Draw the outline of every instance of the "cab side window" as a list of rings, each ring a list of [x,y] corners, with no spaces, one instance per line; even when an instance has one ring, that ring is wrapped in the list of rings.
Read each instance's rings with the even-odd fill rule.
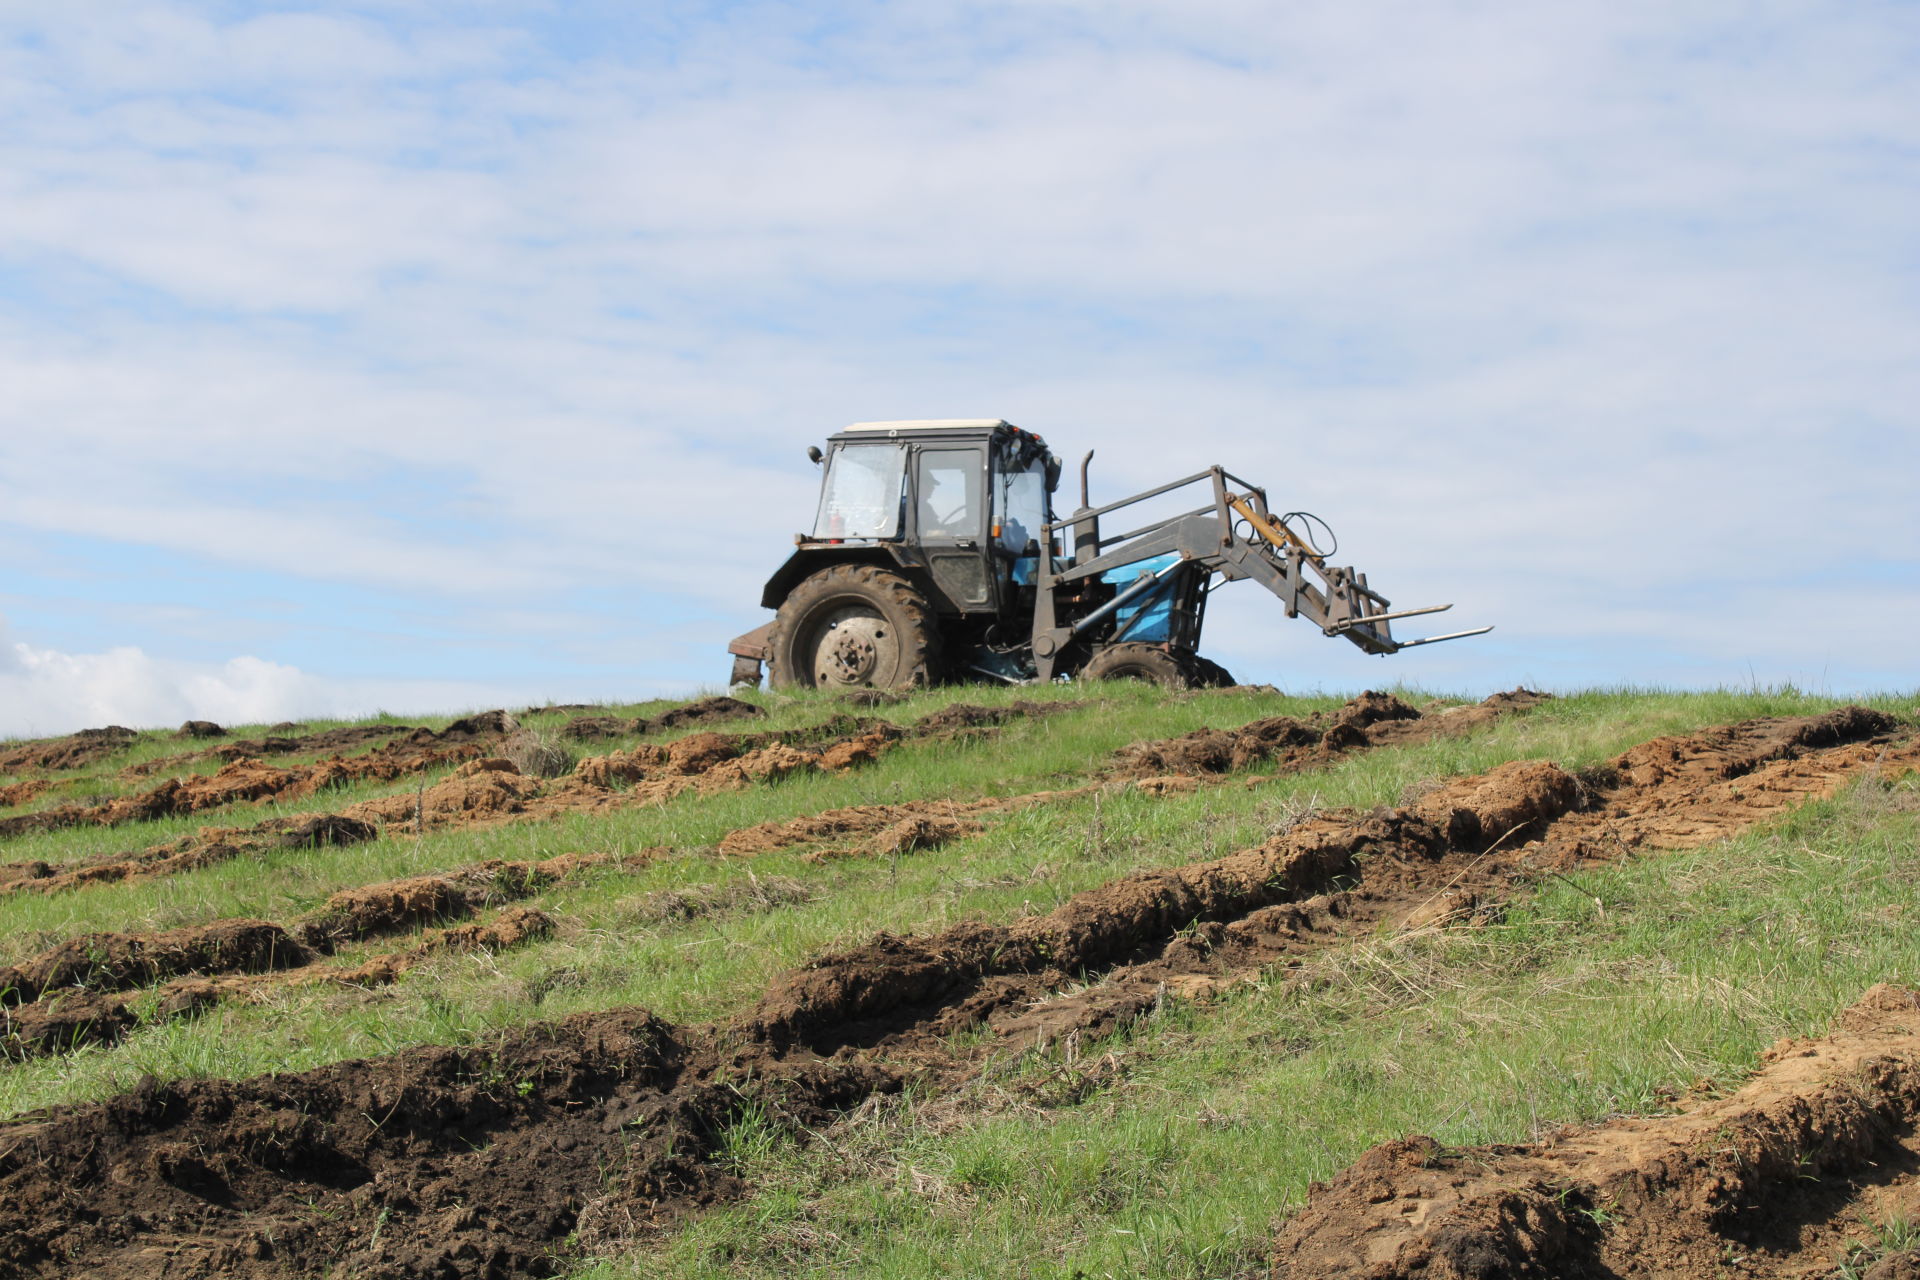
[[[982,459],[979,451],[930,449],[919,452],[916,472],[916,489],[920,537],[937,539],[977,539],[981,536],[982,514],[980,498]]]

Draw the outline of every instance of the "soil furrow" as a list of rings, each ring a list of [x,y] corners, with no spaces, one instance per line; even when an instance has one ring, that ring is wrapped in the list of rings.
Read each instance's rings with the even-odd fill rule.
[[[608,865],[641,866],[666,852],[654,849],[640,854],[570,854],[540,861],[487,860],[445,873],[361,886],[334,894],[320,909],[287,925],[240,919],[152,933],[94,933],[79,935],[17,965],[0,968],[0,1058],[44,1055],[121,1039],[142,1021],[135,1012],[107,996],[167,980],[154,1009],[161,1020],[203,1010],[227,995],[255,996],[276,987],[326,982],[365,986],[394,981],[421,960],[443,951],[514,946],[550,931],[553,923],[544,913],[515,907],[486,925],[469,924],[430,930],[412,947],[345,966],[326,966],[324,959],[345,945],[465,917],[536,893],[584,870]]]
[[[194,835],[135,852],[108,854],[61,867],[37,861],[0,865],[0,892],[62,892],[95,884],[153,877],[196,869],[270,846],[352,842],[376,837],[384,826],[414,830],[487,825],[663,803],[684,793],[729,790],[771,782],[795,772],[844,770],[874,761],[905,732],[885,722],[838,717],[823,726],[755,735],[695,734],[663,746],[647,746],[581,761],[573,774],[549,781],[524,776],[510,760],[480,755],[485,744],[450,747],[440,762],[465,761],[445,779],[419,790],[362,802],[339,812],[285,816],[242,828],[206,828]],[[371,768],[360,759],[322,762],[314,770]],[[269,799],[290,799],[296,790],[275,780]],[[297,790],[304,795],[331,783],[310,779]],[[302,773],[259,767],[270,775]]]
[[[1817,718],[1760,721],[1656,740],[1625,753],[1586,784],[1543,761],[1518,761],[1438,787],[1405,809],[1312,817],[1259,847],[1216,861],[1138,873],[1071,900],[1053,912],[1004,925],[963,924],[931,938],[889,938],[816,961],[766,998],[758,1018],[768,1038],[828,1053],[843,1046],[900,1050],[984,1021],[1008,1036],[1050,1037],[1108,1029],[1169,989],[1195,991],[1382,926],[1421,927],[1480,910],[1541,872],[1619,856],[1641,845],[1678,847],[1733,833],[1836,788],[1870,768],[1909,769],[1920,763],[1920,743],[1887,741],[1898,725],[1880,713],[1849,707]],[[1066,997],[1048,997],[1089,971],[1107,971],[1104,980]]]
[[[1038,705],[1016,704],[1008,708],[946,708],[905,729],[888,721],[842,714],[815,726],[750,734],[696,733],[665,744],[646,744],[579,761],[572,773],[552,780],[527,777],[508,759],[482,755],[487,742],[449,748],[440,764],[464,760],[448,777],[428,787],[359,803],[342,811],[275,818],[248,828],[206,828],[196,835],[131,853],[114,853],[63,866],[36,861],[0,865],[0,892],[48,893],[198,869],[271,844],[342,843],[374,837],[385,826],[415,831],[492,825],[663,804],[684,794],[704,794],[770,783],[795,773],[841,771],[871,763],[900,741],[992,732],[993,725],[1018,715],[1039,713]],[[275,801],[311,794],[357,774],[374,777],[383,750],[366,756],[322,762],[308,770],[277,770],[253,760],[229,766],[186,792],[210,795],[222,778],[251,779],[263,788],[260,798]],[[296,833],[309,829],[318,834],[303,842]],[[180,787],[177,779],[148,795]],[[48,815],[30,813],[21,820],[40,821]],[[952,712],[966,715],[958,728]]]
[[[218,759],[231,762],[243,759],[317,751],[337,752],[347,748],[407,735],[432,732],[405,725],[371,724],[344,727],[307,735],[239,739],[216,746],[131,764],[121,771],[124,778],[139,778],[180,768],[204,759]]]
[[[1529,709],[1551,697],[1519,688],[1474,704],[1424,713],[1389,695],[1367,691],[1329,715],[1266,718],[1235,729],[1201,730],[1170,739],[1128,745],[1086,786],[975,800],[937,800],[837,808],[791,820],[766,822],[731,832],[719,843],[723,854],[750,856],[831,840],[870,837],[857,845],[822,850],[820,858],[878,855],[932,844],[921,834],[1038,804],[1084,797],[1117,778],[1153,795],[1193,790],[1202,782],[1259,763],[1273,766],[1275,776],[1326,766],[1348,753],[1376,746],[1407,745],[1484,728],[1501,715]],[[976,726],[983,708],[955,706],[935,714],[951,725]],[[1018,702],[1011,708],[1031,715],[1037,708]]]
[[[137,795],[115,798],[95,805],[65,805],[0,820],[0,838],[86,826],[115,826],[189,814],[246,802],[298,800],[343,784],[368,780],[385,781],[428,772],[478,756],[513,729],[504,712],[491,712],[455,722],[443,731],[416,730],[403,740],[357,757],[333,757],[311,765],[280,769],[248,756],[231,761],[213,774],[170,778]]]
[[[1392,1142],[1369,1152],[1330,1183],[1315,1186],[1307,1206],[1279,1234],[1270,1274],[1300,1280],[1388,1280],[1454,1277],[1662,1277],[1666,1280],[1861,1275],[1886,1280],[1913,1275],[1920,1255],[1896,1250],[1875,1260],[1872,1223],[1912,1219],[1920,1193],[1920,992],[1883,984],[1841,1015],[1826,1039],[1783,1042],[1767,1053],[1760,1073],[1728,1098],[1693,1101],[1676,1114],[1619,1119],[1529,1146],[1446,1150],[1424,1137]]]
[[[380,832],[373,824],[332,814],[271,818],[246,828],[208,827],[191,836],[130,853],[110,853],[59,867],[38,860],[0,866],[0,894],[20,892],[56,893],[92,885],[168,875],[191,870],[271,848],[297,848],[358,843],[376,838]]]
[[[21,744],[0,753],[0,776],[32,771],[55,772],[79,769],[122,750],[138,738],[136,731],[120,726],[109,726],[104,728],[82,730],[62,738]]]

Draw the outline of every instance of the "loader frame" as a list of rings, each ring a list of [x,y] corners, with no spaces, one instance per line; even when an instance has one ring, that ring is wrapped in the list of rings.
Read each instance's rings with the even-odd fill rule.
[[[1169,594],[1172,618],[1170,646],[1197,650],[1210,576],[1218,573],[1223,581],[1254,580],[1280,599],[1287,618],[1305,616],[1327,635],[1343,637],[1370,654],[1386,655],[1416,646],[1485,633],[1490,627],[1401,642],[1391,636],[1391,620],[1445,611],[1445,605],[1393,612],[1390,600],[1370,587],[1365,573],[1327,564],[1323,555],[1272,513],[1265,490],[1216,465],[1203,471],[1098,507],[1085,506],[1083,466],[1083,507],[1044,528],[1043,542],[1070,531],[1075,549],[1071,565],[1057,569],[1051,557],[1042,557],[1036,578],[1038,590],[1031,641],[1037,679],[1046,680],[1072,661],[1073,647],[1122,606],[1164,591]],[[1102,535],[1101,518],[1202,483],[1209,487],[1211,500],[1197,508],[1113,535]],[[1180,558],[1155,575],[1145,575],[1098,608],[1075,618],[1061,603],[1078,585],[1111,576],[1113,570],[1170,555]]]

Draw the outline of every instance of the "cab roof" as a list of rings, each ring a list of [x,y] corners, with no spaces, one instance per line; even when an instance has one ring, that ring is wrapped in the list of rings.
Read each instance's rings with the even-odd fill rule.
[[[854,423],[843,429],[846,432],[883,432],[953,430],[987,430],[1013,426],[1003,419],[971,418],[950,419],[878,421]]]

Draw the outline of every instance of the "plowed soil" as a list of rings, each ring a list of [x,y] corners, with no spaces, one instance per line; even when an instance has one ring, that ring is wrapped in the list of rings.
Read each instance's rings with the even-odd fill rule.
[[[211,924],[148,934],[94,933],[79,935],[17,966],[0,969],[0,1004],[23,1005],[63,987],[85,987],[97,991],[120,991],[149,984],[161,978],[194,971],[251,972],[302,964],[311,959],[307,949],[276,924],[252,920],[224,920]]]
[[[1277,765],[1279,774],[1323,766],[1343,753],[1379,745],[1399,745],[1465,733],[1489,725],[1501,714],[1528,709],[1551,696],[1517,689],[1473,705],[1449,708],[1427,715],[1390,695],[1367,691],[1331,714],[1305,720],[1283,717],[1259,720],[1237,729],[1196,731],[1176,738],[1130,745],[1117,753],[1106,777],[1126,781],[1152,795],[1196,790],[1199,781],[1260,763]],[[722,853],[750,857],[800,845],[867,837],[852,845],[839,845],[820,851],[821,858],[872,855],[932,845],[910,838],[910,831],[946,828],[1041,803],[1079,798],[1099,789],[1099,784],[972,801],[942,800],[837,808],[783,822],[768,822],[730,832],[720,843]],[[918,721],[916,730],[962,730],[1046,711],[1044,706],[1020,702],[1002,710],[957,705]],[[957,829],[942,838],[957,838]]]
[[[639,735],[697,725],[707,725],[740,719],[765,717],[765,710],[755,705],[725,695],[703,699],[671,709],[653,717],[627,718],[601,715],[573,718],[560,729],[561,736],[582,741]]]
[[[272,736],[236,740],[213,747],[140,762],[123,769],[123,775],[130,778],[143,777],[180,768],[202,759],[236,760],[317,751],[335,752],[404,735],[430,732],[403,725],[369,724],[342,727],[304,736]],[[209,737],[203,734],[180,736]]]
[[[141,1021],[135,1012],[105,996],[172,978],[161,990],[156,1013],[162,1019],[203,1010],[224,997],[258,995],[276,987],[324,982],[365,986],[392,982],[427,957],[446,950],[505,949],[551,931],[552,919],[529,908],[509,908],[491,921],[426,931],[411,947],[342,967],[321,963],[340,946],[478,914],[488,908],[530,895],[586,869],[614,864],[640,867],[666,851],[654,850],[639,854],[568,854],[541,861],[486,860],[437,876],[416,877],[342,890],[315,912],[286,926],[257,920],[225,920],[206,925],[154,933],[95,933],[76,936],[17,965],[0,969],[0,1056],[15,1058],[53,1053],[119,1039]]]
[[[764,1105],[797,1121],[814,1124],[898,1082],[889,1072],[862,1064],[758,1063],[631,1009],[535,1027],[480,1048],[419,1048],[386,1058],[249,1081],[152,1084],[105,1105],[63,1109],[0,1130],[0,1265],[19,1275],[68,1275],[76,1267],[112,1276],[308,1276],[327,1269],[354,1276],[503,1276],[552,1274],[555,1244],[574,1232],[590,1242],[617,1239],[740,1190],[709,1158],[718,1132],[745,1104],[727,1081],[753,1066]]]
[[[1216,861],[1139,873],[1073,899],[1051,913],[1000,926],[965,924],[926,939],[887,938],[816,962],[767,995],[757,1024],[769,1041],[830,1053],[843,1047],[913,1049],[925,1038],[985,1022],[1006,1037],[1040,1039],[1108,1030],[1171,990],[1197,993],[1381,927],[1426,928],[1486,907],[1539,873],[1664,842],[1650,832],[1675,832],[1682,844],[1734,833],[1874,768],[1905,771],[1920,764],[1920,743],[1891,740],[1898,726],[1880,713],[1848,708],[1817,718],[1757,721],[1635,747],[1587,785],[1545,761],[1519,761],[1440,787],[1407,809],[1313,817],[1261,846]],[[1686,771],[1633,773],[1649,752],[1662,760],[1692,760]],[[1108,971],[1105,980],[1065,996],[1049,996],[1088,969]]]
[[[573,774],[547,781],[525,777],[511,761],[483,754],[512,728],[502,712],[449,725],[439,736],[423,729],[368,755],[282,771],[255,761],[240,761],[207,778],[168,781],[142,796],[88,809],[59,809],[0,820],[0,836],[15,822],[26,830],[192,811],[241,798],[244,792],[277,802],[302,798],[342,781],[403,776],[464,760],[454,773],[431,787],[352,805],[342,813],[273,818],[249,827],[220,827],[130,853],[102,855],[60,867],[37,861],[0,865],[0,892],[48,893],[191,870],[271,846],[350,843],[375,837],[384,824],[410,829],[483,825],[662,803],[686,792],[708,793],[770,782],[793,772],[844,770],[873,761],[908,732],[883,721],[839,717],[806,729],[743,735],[706,733],[581,761]]]
[[[21,782],[0,786],[0,807],[12,807],[31,802],[50,789],[53,784],[46,779],[30,779]]]
[[[337,815],[324,814],[298,818],[272,818],[245,828],[205,827],[196,834],[135,852],[104,854],[57,867],[40,860],[0,865],[0,894],[16,892],[55,893],[92,885],[168,875],[210,865],[263,849],[352,844],[375,838],[379,833],[373,824]]]
[[[15,774],[33,771],[51,772],[68,771],[84,767],[122,750],[137,738],[135,731],[119,726],[109,726],[104,728],[83,730],[63,738],[22,744],[0,752],[0,774]]]
[[[899,844],[884,833],[916,824],[968,825],[977,816],[1003,813],[1037,804],[1089,794],[1088,787],[974,801],[931,801],[884,805],[863,805],[833,809],[787,821],[763,823],[729,832],[719,844],[720,852],[733,856],[754,856],[800,845],[868,837],[877,846],[884,845],[887,852],[895,851]]]
[[[1011,924],[968,923],[926,938],[886,938],[823,958],[773,984],[751,1016],[724,1028],[674,1028],[632,1009],[534,1027],[470,1049],[428,1049],[261,1080],[154,1083],[109,1103],[63,1108],[0,1126],[0,1266],[27,1276],[296,1276],[332,1266],[340,1275],[548,1275],[569,1237],[591,1246],[644,1230],[739,1190],[712,1158],[715,1134],[753,1092],[770,1111],[813,1126],[902,1081],[900,1061],[938,1072],[965,1071],[979,1050],[953,1051],[946,1033],[984,1022],[1011,1043],[1112,1025],[1149,1000],[1232,980],[1367,926],[1428,927],[1549,867],[1661,843],[1669,830],[1688,840],[1761,820],[1869,769],[1906,770],[1920,763],[1920,748],[1884,717],[1851,709],[1815,719],[1759,721],[1637,749],[1584,781],[1541,761],[1522,761],[1438,788],[1406,809],[1320,815],[1228,858],[1132,875]],[[1915,1111],[1906,1068],[1857,1112],[1859,1123],[1803,1126],[1804,1134],[1858,1132],[1867,1151],[1881,1130],[1910,1131]],[[1704,1151],[1723,1180],[1681,1200],[1711,1210],[1716,1189],[1763,1186]],[[1424,1271],[1422,1276],[1582,1274],[1500,1267]]]
[[[513,726],[504,712],[491,712],[455,722],[443,731],[414,730],[403,740],[360,756],[331,758],[312,765],[281,769],[247,756],[231,761],[213,774],[171,778],[142,793],[93,805],[67,805],[0,820],[0,838],[81,826],[112,826],[189,814],[250,801],[301,799],[341,784],[367,780],[385,781],[429,771],[483,754],[483,744],[500,740]]]
[[[551,917],[535,908],[512,906],[500,910],[491,920],[424,930],[414,942],[398,951],[372,956],[348,965],[313,964],[262,974],[181,977],[161,987],[153,1016],[161,1020],[200,1013],[225,999],[256,999],[282,987],[326,984],[370,988],[394,982],[421,962],[448,951],[502,951],[548,935],[556,927]]]
[[[1766,1055],[1765,1067],[1729,1098],[1694,1101],[1675,1114],[1617,1120],[1530,1146],[1446,1150],[1420,1137],[1375,1148],[1313,1196],[1278,1239],[1272,1274],[1302,1280],[1386,1280],[1451,1277],[1663,1277],[1667,1280],[1844,1275],[1839,1263],[1875,1244],[1869,1223],[1913,1217],[1920,1201],[1920,992],[1880,985],[1842,1015],[1824,1040],[1782,1042]],[[1896,1253],[1865,1274],[1881,1280],[1909,1274],[1916,1256]]]
[[[1390,694],[1366,691],[1331,714],[1317,713],[1308,718],[1276,717],[1259,720],[1236,729],[1203,729],[1175,738],[1133,745],[1119,754],[1115,768],[1121,776],[1146,779],[1168,776],[1206,776],[1271,763],[1284,772],[1322,766],[1341,753],[1371,747],[1408,744],[1467,733],[1487,726],[1501,715],[1525,710],[1551,699],[1549,695],[1518,689],[1491,696],[1480,704],[1440,708],[1426,714]]]

